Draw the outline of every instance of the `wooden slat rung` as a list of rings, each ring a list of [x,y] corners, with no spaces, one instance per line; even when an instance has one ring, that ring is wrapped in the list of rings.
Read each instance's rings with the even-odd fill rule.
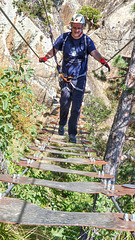
[[[76,158],[66,158],[68,159],[63,158],[59,158],[45,157],[43,158],[42,156],[41,158],[29,155],[26,155],[27,158],[30,159],[41,161],[43,162],[44,161],[62,162],[75,164],[90,165],[101,165],[99,166],[107,164],[107,162],[98,160],[92,161],[88,160],[90,159]]]
[[[84,153],[89,152],[96,152],[94,149],[90,148],[83,149],[85,148],[83,147],[77,147],[79,148],[71,146],[70,145],[67,147],[62,146],[61,148],[61,146],[47,145],[46,148],[51,149],[55,149],[62,150],[60,149],[65,150],[67,150],[77,152],[77,151],[80,152],[86,152]],[[43,144],[38,144],[38,146],[43,146]]]
[[[11,198],[2,198],[4,199],[0,199],[0,222],[6,223],[26,225],[31,225],[54,226],[84,226],[100,228],[113,230],[124,231],[134,231],[135,227],[135,222],[131,222],[131,221],[128,222],[123,220],[123,215],[125,214],[119,213],[95,213],[73,212],[69,212],[55,211],[47,210],[36,205],[25,201]]]
[[[42,149],[42,147],[30,146],[28,146],[31,150],[44,152],[44,151],[49,153],[58,154],[70,155],[75,156],[87,157],[88,159],[88,154],[77,153],[69,152],[60,151],[51,149],[46,149],[48,148]],[[96,156],[92,155],[90,155],[91,158],[95,158],[95,160],[103,160],[101,159],[97,159]]]
[[[115,185],[115,190],[110,190],[110,191],[106,189],[105,188],[103,183],[93,182],[59,182],[46,180],[33,178],[25,177],[20,177],[19,179],[15,178],[15,179],[10,175],[8,175],[0,174],[0,181],[5,182],[17,184],[29,184],[38,186],[42,186],[51,188],[55,188],[55,189],[68,191],[82,193],[86,193],[93,194],[100,193],[104,194],[108,196],[125,195],[134,195],[135,193],[135,189],[132,189],[126,188],[120,185]]]
[[[59,166],[50,164],[46,164],[38,162],[27,163],[27,161],[23,161],[23,160],[18,163],[15,164],[22,167],[28,167],[42,170],[47,171],[58,172],[70,174],[74,174],[79,175],[91,177],[104,179],[105,177],[105,179],[110,178],[108,179],[113,178],[113,176],[108,174],[106,174],[102,175],[101,173],[99,174],[96,172],[90,172],[74,170],[70,169],[62,168]]]
[[[68,140],[63,139],[64,136],[60,136],[63,137],[60,139],[59,137],[59,139],[53,136],[52,135],[50,142],[54,142],[59,144],[71,146],[69,145],[75,145],[72,143],[66,141]],[[76,148],[78,146],[82,146],[82,144],[87,144],[88,145],[92,143],[88,140],[77,140],[77,143],[75,144]],[[39,137],[38,135],[37,139],[44,141],[47,141],[48,142],[49,135],[48,137]]]

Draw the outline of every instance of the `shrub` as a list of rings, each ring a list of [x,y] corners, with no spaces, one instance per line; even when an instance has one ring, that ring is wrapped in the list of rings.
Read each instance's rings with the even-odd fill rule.
[[[37,17],[42,20],[42,23],[43,21],[45,28],[48,24],[48,22],[46,17],[45,14],[43,2],[39,3],[38,1],[33,2],[32,0],[27,0],[27,2],[26,4],[26,0],[20,0],[22,1],[14,0],[13,2],[13,6],[18,8],[17,13],[18,11],[18,14],[24,13],[28,16],[33,18],[37,18]],[[47,12],[51,13],[51,8],[53,4],[52,1],[47,1],[47,3],[45,3],[45,5]],[[50,22],[52,23],[51,17],[49,15],[48,17]]]
[[[16,63],[14,68],[8,68],[1,73],[0,86],[0,148],[2,153],[6,148],[13,140],[16,136],[20,136],[30,132],[36,132],[34,127],[33,129],[34,121],[29,117],[35,114],[35,110],[36,106],[34,94],[31,89],[28,83],[29,79],[33,76],[33,70],[28,65],[29,61],[25,59],[24,55],[19,56],[19,55],[15,53],[13,58]],[[25,64],[27,66],[24,68]]]
[[[79,13],[83,15],[85,19],[86,23],[88,23],[89,27],[92,25],[95,27],[97,26],[97,23],[100,18],[102,18],[102,16],[99,10],[91,7],[85,6],[83,6],[80,12],[79,10]]]

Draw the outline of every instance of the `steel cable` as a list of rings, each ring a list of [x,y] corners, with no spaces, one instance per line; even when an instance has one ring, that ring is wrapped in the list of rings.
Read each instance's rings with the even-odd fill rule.
[[[118,52],[119,53],[132,42],[135,38],[134,36],[131,40],[118,51],[110,58],[107,62],[111,61],[117,54],[118,56]],[[101,66],[95,70],[94,70],[91,72],[95,71],[94,72],[102,68],[103,66],[104,65]]]
[[[49,28],[49,32],[52,45],[53,50],[53,54],[57,67],[58,72],[60,73],[60,64],[59,66],[58,62],[55,50],[54,46],[53,35],[52,31],[51,26],[47,12],[46,6],[44,0],[42,0],[45,12],[48,24]]]
[[[32,51],[37,57],[39,60],[39,56],[38,55],[33,49],[30,45],[25,39],[16,27],[9,18],[2,8],[0,6],[0,9],[3,14],[13,27],[23,40],[26,44]],[[53,67],[55,66],[52,66],[45,62],[45,64],[49,66]]]

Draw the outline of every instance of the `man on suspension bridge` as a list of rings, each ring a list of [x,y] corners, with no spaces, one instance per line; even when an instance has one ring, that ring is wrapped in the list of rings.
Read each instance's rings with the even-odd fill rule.
[[[88,56],[90,54],[98,61],[109,69],[107,70],[110,71],[110,67],[100,54],[96,49],[93,42],[87,35],[83,34],[83,30],[85,22],[84,16],[80,14],[75,14],[71,20],[71,32],[64,33],[58,37],[54,44],[52,49],[47,53],[45,57],[39,59],[40,63],[46,61],[54,56],[59,51],[63,51],[63,58],[61,76],[60,85],[61,89],[60,108],[60,117],[58,133],[61,135],[64,135],[64,127],[66,124],[70,106],[72,102],[71,112],[68,123],[69,142],[76,143],[77,125],[79,118],[82,103],[85,89],[87,72]]]

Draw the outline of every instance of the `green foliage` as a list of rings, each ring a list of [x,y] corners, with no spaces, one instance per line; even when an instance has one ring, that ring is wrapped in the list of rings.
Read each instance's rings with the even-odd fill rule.
[[[134,2],[132,11],[135,12],[135,4]]]
[[[86,23],[93,23],[94,25],[95,26],[96,26],[99,19],[103,17],[102,16],[99,10],[88,6],[83,6],[81,10],[78,12],[84,16]]]
[[[86,105],[85,110],[86,120],[93,126],[91,127],[95,127],[102,123],[104,120],[108,118],[108,116],[111,112],[111,110],[106,106],[101,98],[93,97],[92,95],[88,95],[90,96],[87,96],[86,102],[85,102],[87,106]]]
[[[125,76],[127,72],[128,63],[126,63],[124,59],[123,59],[121,55],[120,55],[116,57],[115,58],[115,59],[113,63],[113,66],[118,68],[118,76],[125,77]]]
[[[28,116],[35,114],[36,117],[35,111],[39,108],[35,105],[35,98],[30,86],[29,87],[28,83],[33,74],[33,69],[30,68],[28,64],[30,61],[26,60],[24,55],[19,56],[15,52],[13,58],[16,64],[14,68],[8,68],[4,70],[1,74],[0,85],[0,148],[2,152],[12,143],[15,138],[19,138],[24,137],[26,133],[28,133],[35,137],[36,133],[36,127],[29,121],[28,123]]]
[[[0,135],[0,147],[2,151],[3,151],[6,146],[16,132],[15,129],[15,125],[17,121],[18,123],[18,112],[22,113],[24,112],[20,105],[19,104],[19,97],[23,94],[28,94],[29,89],[27,89],[24,85],[21,89],[20,87],[20,83],[23,79],[24,81],[25,74],[23,74],[23,78],[21,74],[25,72],[20,61],[19,66],[19,70],[15,70],[11,68],[8,68],[4,71],[0,81],[0,130],[1,128]]]
[[[134,93],[135,90],[133,88],[129,88],[126,86],[125,85],[125,81],[128,69],[128,65],[129,63],[124,60],[124,58],[120,55],[114,59],[113,66],[118,69],[117,77],[106,79],[106,77],[103,70],[101,70],[100,74],[99,74],[94,71],[93,70],[94,77],[101,81],[108,81],[109,85],[109,86],[106,90],[106,94],[109,100],[113,103],[117,102],[120,97],[122,90],[124,90],[129,91]]]
[[[89,139],[92,143],[92,147],[93,147],[96,149],[97,153],[103,155],[106,146],[106,142],[103,138],[107,129],[106,122],[105,122],[109,117],[109,116],[111,113],[111,109],[105,105],[102,99],[100,98],[96,98],[91,95],[88,95],[85,100],[86,106],[84,109],[84,113],[86,118],[86,122],[87,122],[86,126],[89,132],[90,132]]]
[[[120,55],[114,59],[113,66],[117,68],[118,69],[118,73],[116,78],[115,79],[111,79],[109,80],[110,86],[106,91],[107,95],[110,100],[114,101],[118,100],[120,96],[123,89],[127,90],[127,89],[124,84],[125,84],[126,75],[128,70],[128,63],[123,59],[121,55]]]
[[[119,184],[124,184],[125,182],[127,183],[134,184],[135,182],[135,168],[134,163],[133,163],[129,160],[126,159],[120,166],[118,172],[118,176],[117,180],[118,184],[121,183]]]
[[[104,82],[106,81],[106,76],[103,70],[100,71],[100,75],[98,74],[93,70],[92,73],[93,71],[94,77],[95,77],[100,80]]]
[[[14,0],[13,3],[14,8],[16,5],[18,9],[17,10],[18,14],[21,14],[22,12],[28,15],[29,17],[36,18],[38,17],[39,18],[43,21],[45,28],[48,24],[48,22],[46,17],[45,14],[43,2],[41,1],[37,3],[37,2],[34,3],[30,0],[20,0],[22,1],[18,0]],[[53,4],[54,3],[50,0],[46,3],[45,1],[45,6],[47,10],[47,12],[51,13],[51,8]],[[51,18],[49,15],[48,17],[50,22],[53,23],[51,22]]]

